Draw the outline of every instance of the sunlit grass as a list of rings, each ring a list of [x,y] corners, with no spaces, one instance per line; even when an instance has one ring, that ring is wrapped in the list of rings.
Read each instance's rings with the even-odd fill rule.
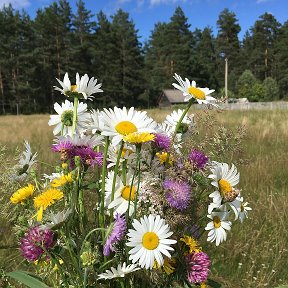
[[[212,271],[213,277],[219,280],[227,287],[276,287],[282,283],[288,283],[288,271],[287,266],[288,250],[288,216],[286,200],[288,195],[288,128],[288,113],[284,110],[274,111],[238,111],[212,112],[213,125],[223,124],[233,130],[242,125],[246,127],[246,137],[244,143],[244,155],[240,155],[247,160],[238,166],[241,174],[240,183],[243,195],[253,209],[248,220],[241,224],[235,223],[227,241],[216,248],[215,245],[205,244],[205,249],[213,261]],[[38,152],[40,159],[46,162],[52,162],[55,157],[50,150],[51,144],[53,139],[52,128],[47,125],[49,115],[36,115],[32,116],[0,116],[0,146],[6,145],[9,156],[13,156],[17,148],[23,150],[23,139],[30,141],[33,151]],[[170,111],[166,109],[164,110],[155,109],[148,112],[156,121],[161,121]],[[208,132],[205,126],[205,121],[201,122],[196,127],[201,135]],[[199,120],[206,118],[205,113],[197,111],[195,118]],[[1,238],[1,245],[6,245],[12,238],[6,236]],[[14,254],[6,251],[5,255]]]

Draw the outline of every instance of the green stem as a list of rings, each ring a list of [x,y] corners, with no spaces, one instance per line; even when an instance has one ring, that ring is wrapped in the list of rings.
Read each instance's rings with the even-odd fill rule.
[[[172,141],[170,142],[173,142],[177,134],[177,132],[185,116],[188,112],[190,108],[193,103],[192,98],[188,103],[187,107],[186,107],[177,123],[175,129],[174,134],[172,138]],[[168,152],[165,164],[166,164],[167,167],[169,164],[170,152]]]
[[[80,277],[81,273],[81,270],[78,264],[77,259],[77,257],[74,253],[74,256],[69,242],[70,241],[67,241],[66,237],[63,232],[60,232],[61,236],[62,236],[68,250],[70,257],[75,269],[76,269],[76,272],[77,270]],[[69,237],[68,239],[70,240]]]
[[[116,185],[116,181],[118,173],[119,165],[121,157],[124,144],[124,141],[122,140],[120,145],[120,149],[119,149],[117,158],[114,170],[113,180],[112,185],[111,202],[110,203],[114,200],[115,190]],[[113,214],[114,208],[111,208],[110,211],[110,222],[113,222]]]
[[[37,164],[38,163],[45,165],[49,167],[55,168],[55,166],[42,161],[37,160]]]
[[[105,137],[105,143],[104,154],[102,170],[101,181],[101,201],[99,217],[99,221],[100,227],[104,228],[105,224],[105,212],[104,208],[105,192],[105,181],[107,170],[107,159],[109,144],[109,136]],[[102,241],[104,242],[105,235],[106,234],[102,233]]]
[[[83,280],[84,284],[83,282],[83,287],[86,288],[87,282],[87,276],[88,268],[85,268],[84,271],[84,282]]]
[[[136,161],[136,170],[138,174],[138,179],[137,188],[134,201],[134,218],[136,218],[137,207],[138,197],[140,185],[140,179],[141,175],[140,170],[140,162],[141,152],[140,154],[141,150],[141,145],[140,145],[136,147],[137,160]]]
[[[87,234],[84,239],[82,243],[82,245],[80,251],[80,255],[82,254],[84,245],[85,245],[85,243],[92,233],[99,231],[104,231],[107,229],[103,228],[97,228],[93,229],[87,233]]]
[[[181,124],[185,116],[188,112],[190,108],[193,103],[192,98],[188,103],[187,107],[186,107],[177,123],[175,128],[174,135],[172,140],[174,140],[174,139]]]
[[[74,135],[76,128],[77,118],[78,102],[78,97],[76,96],[74,96],[74,105],[73,118],[72,131],[72,135]]]

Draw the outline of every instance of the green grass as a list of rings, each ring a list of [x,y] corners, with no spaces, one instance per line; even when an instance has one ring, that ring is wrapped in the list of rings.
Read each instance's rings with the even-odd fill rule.
[[[199,130],[199,135],[194,138],[198,140],[204,139],[203,135],[207,133],[211,135],[216,131],[219,137],[224,137],[221,130],[217,130],[222,124],[232,130],[244,125],[246,134],[243,144],[244,153],[233,153],[233,160],[241,172],[240,184],[245,200],[249,202],[253,210],[250,214],[250,218],[242,224],[238,222],[234,224],[226,242],[216,248],[214,244],[205,244],[205,249],[211,258],[213,263],[212,270],[213,277],[223,283],[224,287],[275,287],[288,283],[288,271],[287,266],[288,250],[288,216],[286,200],[288,195],[288,128],[288,113],[284,110],[274,111],[227,111],[220,113],[216,112],[206,113],[198,110],[195,116],[198,124],[195,129]],[[22,151],[23,139],[29,140],[34,151],[38,151],[40,160],[51,162],[54,158],[52,153],[47,153],[52,142],[52,129],[47,124],[49,115],[37,115],[35,116],[0,116],[0,145],[6,145],[9,156],[2,160],[9,161],[13,158],[17,147]],[[169,110],[149,110],[150,115],[158,121],[162,120]],[[7,262],[5,257],[16,257],[15,249],[0,251],[3,265]],[[0,245],[6,245],[13,242],[13,236],[5,232],[1,237]],[[6,223],[2,221],[2,229],[8,229]],[[229,141],[233,141],[233,134],[229,139]],[[231,159],[230,153],[226,159]]]

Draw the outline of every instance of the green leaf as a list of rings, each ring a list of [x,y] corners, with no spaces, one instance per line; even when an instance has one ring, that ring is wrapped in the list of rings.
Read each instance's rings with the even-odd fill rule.
[[[46,284],[39,280],[33,275],[28,272],[24,271],[16,271],[8,273],[7,272],[7,276],[13,278],[19,282],[31,288],[50,288]]]
[[[222,285],[219,283],[213,280],[209,279],[208,278],[207,284],[213,288],[222,288]]]

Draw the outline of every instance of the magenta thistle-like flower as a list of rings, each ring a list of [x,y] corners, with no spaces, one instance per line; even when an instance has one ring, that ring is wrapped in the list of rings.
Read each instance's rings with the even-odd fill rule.
[[[171,140],[169,136],[165,134],[156,133],[155,136],[154,141],[152,145],[154,145],[157,149],[167,151],[169,150],[171,144]]]
[[[66,152],[72,149],[74,146],[70,141],[66,140],[62,141],[58,142],[60,143],[53,144],[51,149],[53,150],[51,151],[58,152],[62,152],[66,151]]]
[[[103,251],[104,256],[109,256],[112,251],[114,252],[115,250],[115,244],[119,243],[121,241],[125,234],[125,232],[127,228],[126,221],[124,216],[118,213],[115,216],[115,220],[111,234],[108,237],[104,246]]]
[[[169,179],[166,179],[163,183],[163,187],[166,193],[165,194],[167,200],[170,206],[177,209],[182,210],[186,208],[190,199],[191,199],[191,188],[189,184],[183,181],[178,182],[178,181],[173,180]]]
[[[205,167],[207,163],[209,158],[202,152],[198,150],[194,149],[189,153],[188,158],[192,164],[194,164],[195,167],[200,170],[204,168]]]
[[[103,160],[104,156],[103,152],[99,152],[95,151],[90,147],[87,147],[83,146],[84,147],[75,147],[73,151],[73,156],[79,156],[83,165],[87,165],[93,167],[94,169],[95,165],[102,167],[101,166],[103,165]]]
[[[40,258],[44,253],[45,255],[45,250],[47,251],[51,248],[53,247],[54,243],[53,237],[54,235],[52,231],[48,229],[42,229],[38,226],[34,227],[29,229],[29,230],[21,240],[20,245],[21,255],[29,261],[33,262],[40,259]]]
[[[62,161],[66,161],[72,157],[73,153],[74,145],[68,140],[64,140],[52,145],[52,151],[61,153],[61,159]]]
[[[188,281],[191,283],[198,283],[205,282],[208,278],[209,271],[211,263],[211,262],[207,254],[203,252],[195,252],[197,253],[188,254],[186,257],[186,261],[188,273]]]

